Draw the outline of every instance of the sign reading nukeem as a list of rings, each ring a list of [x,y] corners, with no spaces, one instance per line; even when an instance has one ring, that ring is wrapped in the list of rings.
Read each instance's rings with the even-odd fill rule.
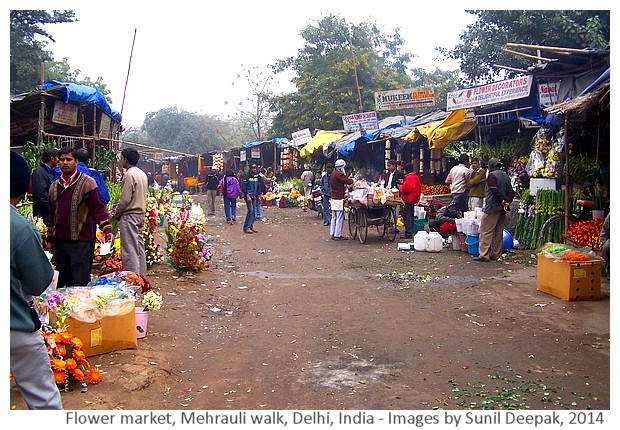
[[[435,96],[433,87],[428,88],[418,88],[395,90],[383,91],[375,92],[375,106],[378,111],[404,109],[409,108],[435,106]]]
[[[449,92],[447,96],[447,105],[446,110],[450,111],[472,107],[480,106],[527,97],[530,93],[533,77],[534,76],[530,75],[525,77],[521,77],[489,84],[477,87]]]
[[[377,130],[379,128],[377,116],[376,112],[372,111],[373,112],[365,112],[354,114],[346,115],[342,116],[343,123],[343,127],[346,132],[351,132],[360,131],[360,129],[364,130],[365,132]]]

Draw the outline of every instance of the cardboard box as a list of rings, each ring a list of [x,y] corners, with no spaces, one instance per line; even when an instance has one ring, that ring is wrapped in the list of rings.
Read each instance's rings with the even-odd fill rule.
[[[538,254],[537,281],[537,290],[547,293],[567,301],[596,300],[600,300],[601,266],[602,260],[593,260],[585,262],[577,262],[561,261]]]
[[[135,314],[135,309],[133,303],[128,311],[122,314],[111,316],[105,316],[92,323],[83,322],[70,317],[66,319],[67,331],[74,336],[79,338],[83,343],[82,349],[87,357],[101,354],[118,350],[127,349],[137,347],[137,336]]]

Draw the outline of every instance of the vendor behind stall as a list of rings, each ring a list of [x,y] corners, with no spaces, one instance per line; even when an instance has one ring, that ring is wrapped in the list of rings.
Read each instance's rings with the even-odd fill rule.
[[[456,207],[456,203],[452,202],[449,205],[441,207],[437,212],[435,218],[429,220],[429,226],[430,230],[438,232],[440,231],[440,227],[444,222],[455,223],[456,218],[462,218],[463,215],[461,211],[457,211]]]

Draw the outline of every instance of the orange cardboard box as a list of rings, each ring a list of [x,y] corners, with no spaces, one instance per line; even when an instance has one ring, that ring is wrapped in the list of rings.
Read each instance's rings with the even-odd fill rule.
[[[540,254],[538,255],[537,278],[537,290],[547,293],[567,301],[596,300],[600,300],[601,268],[602,260],[594,260],[583,262],[574,262],[557,260]]]
[[[82,341],[83,345],[82,349],[87,357],[101,354],[118,350],[127,349],[137,347],[137,336],[135,314],[135,309],[132,302],[132,306],[124,313],[112,316],[105,316],[91,323],[87,323],[70,317],[66,320],[67,331]]]

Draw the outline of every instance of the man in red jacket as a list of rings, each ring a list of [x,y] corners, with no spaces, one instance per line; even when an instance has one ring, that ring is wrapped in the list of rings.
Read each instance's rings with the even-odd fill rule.
[[[399,192],[404,203],[403,212],[403,218],[405,226],[405,234],[399,236],[404,239],[411,239],[413,236],[414,212],[414,206],[419,202],[421,194],[421,183],[412,163],[408,163],[404,165],[405,175],[403,184],[399,186]]]

